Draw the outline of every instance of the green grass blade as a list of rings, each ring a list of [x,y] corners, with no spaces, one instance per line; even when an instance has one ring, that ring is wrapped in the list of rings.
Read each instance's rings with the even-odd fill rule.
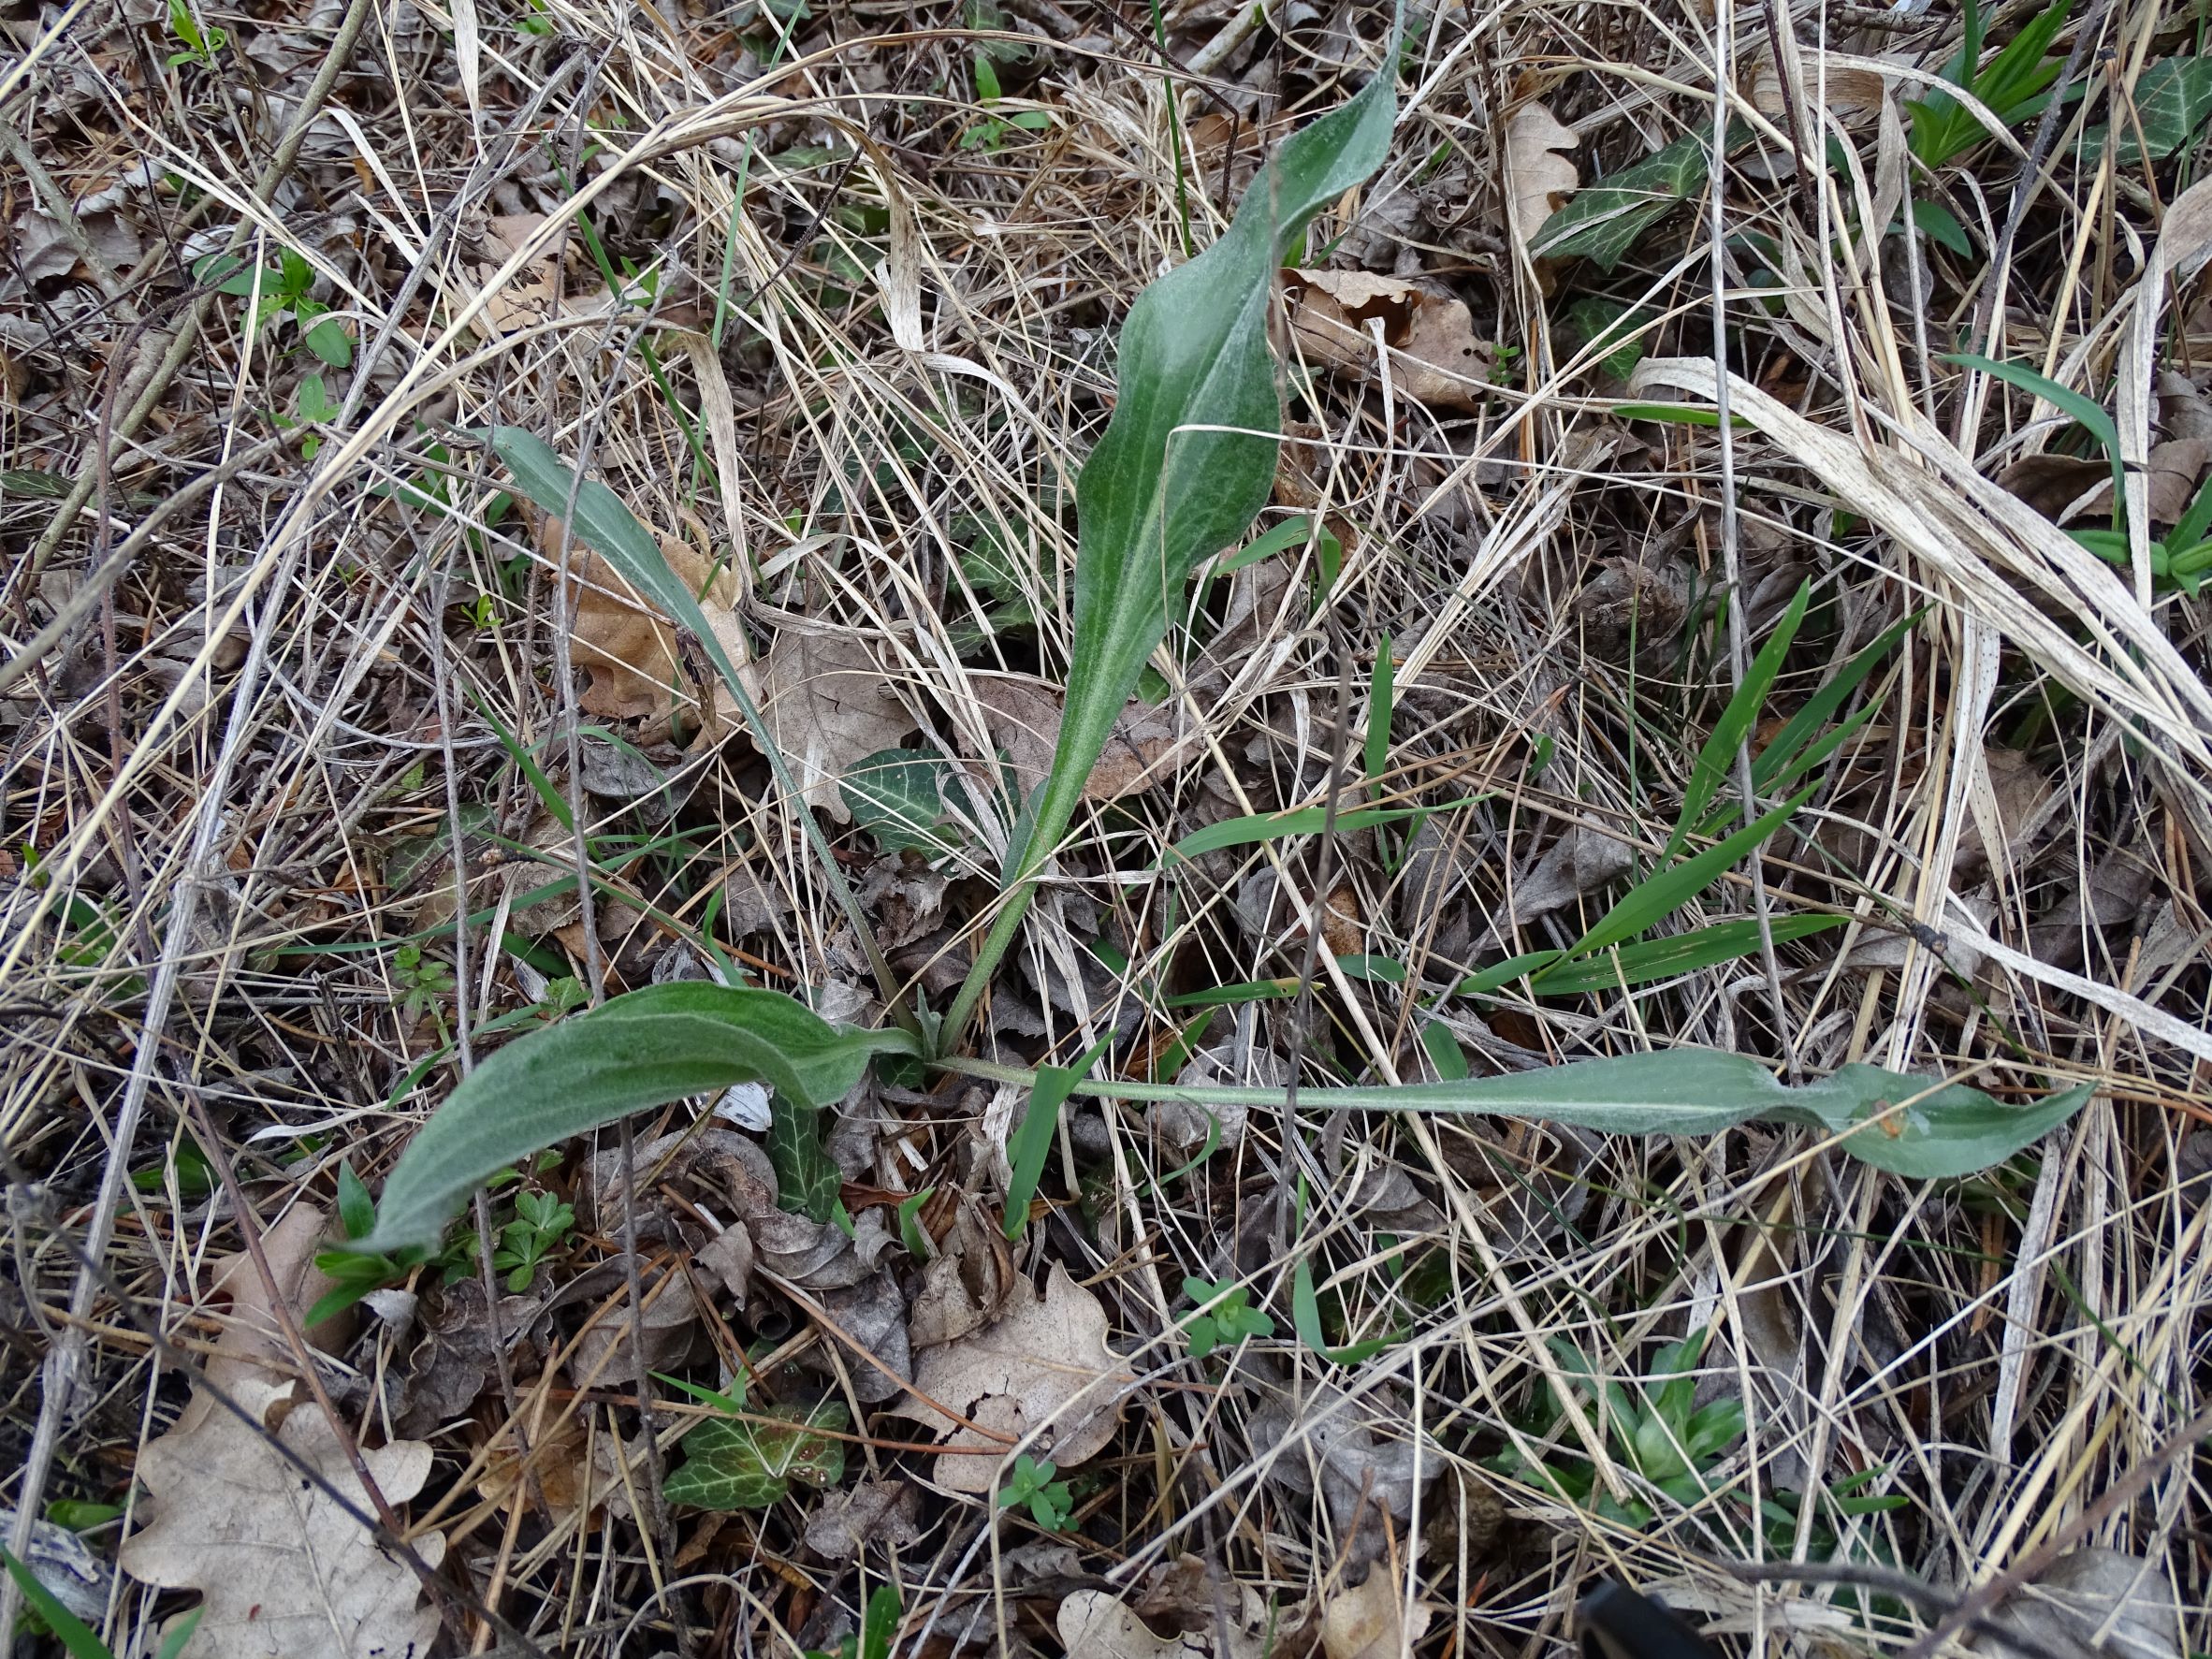
[[[1114,414],[1078,479],[1079,536],[1070,669],[1054,764],[1008,861],[1005,901],[945,1021],[945,1041],[955,1044],[1020,924],[1036,873],[1069,826],[1114,720],[1132,693],[1147,660],[1164,639],[1171,607],[1196,563],[1235,542],[1269,499],[1278,460],[1280,408],[1267,330],[1280,251],[1325,204],[1371,175],[1385,159],[1394,119],[1398,23],[1394,21],[1379,72],[1359,95],[1287,139],[1253,182],[1229,231],[1207,251],[1152,284],[1134,304],[1120,334]]]
[[[1072,1068],[1046,1067],[1040,1070],[1024,1119],[1008,1142],[1007,1153],[1011,1172],[1002,1227],[1005,1238],[1017,1242],[1026,1230],[1029,1206],[1046,1162],[1064,1103],[1074,1087],[1113,1041],[1111,1032],[1083,1055]]]
[[[114,1659],[102,1638],[73,1613],[40,1581],[26,1564],[1,1546],[0,1561],[16,1582],[27,1604],[48,1626],[72,1659]]]
[[[1684,861],[1655,872],[1629,892],[1567,952],[1570,958],[1603,950],[1637,937],[1659,924],[1719,879],[1723,873],[1774,834],[1816,790],[1815,784],[1710,848]]]
[[[1616,950],[1567,961],[1543,973],[1531,988],[1545,996],[1611,989],[1667,979],[1752,955],[1760,950],[1760,927],[1755,918],[1715,923],[1680,935],[1634,941]],[[1770,937],[1779,944],[1843,925],[1844,918],[1830,916],[1792,916],[1773,919]]]
[[[1837,712],[1882,660],[1926,613],[1918,610],[1890,627],[1855,656],[1828,683],[1820,688],[1768,743],[1753,764],[1754,790],[1763,793],[1786,779],[1785,770],[1795,753]]]
[[[505,1045],[476,1066],[411,1142],[386,1183],[373,1234],[349,1247],[371,1255],[432,1244],[470,1191],[499,1169],[635,1112],[747,1082],[766,1082],[775,1092],[778,1119],[814,1113],[850,1091],[874,1053],[914,1051],[914,1040],[905,1031],[836,1027],[781,992],[680,981],[633,992]]]
[[[1971,353],[1943,354],[1941,360],[1957,366],[1977,370],[2003,382],[2028,391],[2071,416],[2103,445],[2116,479],[2116,509],[2126,494],[2119,434],[2112,417],[2100,403],[2026,367]]]
[[[1694,828],[1724,781],[1739,751],[1754,725],[1809,605],[1812,589],[1809,579],[1799,589],[1745,674],[1696,759],[1676,825],[1662,854],[1662,863],[1673,860],[1686,844]]]
[[[1196,831],[1174,844],[1169,856],[1186,860],[1227,848],[1321,833],[1327,824],[1327,808],[1316,807],[1266,814],[1254,814],[1222,821]],[[1434,807],[1340,808],[1335,817],[1335,830],[1343,833],[1396,822],[1475,804],[1473,797]]]
[[[1363,759],[1366,777],[1371,783],[1381,777],[1387,769],[1394,704],[1394,663],[1391,657],[1391,637],[1386,631],[1379,641],[1371,679]]]

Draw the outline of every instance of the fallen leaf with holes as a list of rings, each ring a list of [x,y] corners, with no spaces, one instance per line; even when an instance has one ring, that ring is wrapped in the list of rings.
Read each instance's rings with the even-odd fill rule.
[[[961,1449],[997,1451],[1042,1426],[1047,1431],[1033,1447],[1035,1454],[1072,1469],[1105,1448],[1119,1423],[1126,1383],[1125,1362],[1106,1346],[1107,1317],[1098,1300],[1055,1263],[1041,1297],[1018,1277],[1003,1315],[992,1324],[922,1353],[911,1395],[891,1409],[936,1428],[949,1452],[937,1460],[933,1479],[945,1491],[979,1494],[991,1491],[997,1459]],[[945,1409],[968,1419],[987,1433],[957,1424],[945,1415]]]
[[[1546,105],[1535,101],[1517,108],[1505,125],[1504,158],[1509,225],[1522,246],[1532,245],[1544,224],[1580,185],[1578,166],[1563,153],[1580,144],[1579,132],[1559,123]]]
[[[1334,1596],[1322,1610],[1321,1639],[1325,1659],[1398,1659],[1421,1638],[1436,1609],[1430,1603],[1416,1601],[1407,1606],[1394,1577],[1378,1566],[1370,1571],[1364,1584]]]
[[[1395,391],[1424,405],[1472,411],[1479,407],[1492,360],[1491,347],[1475,337],[1471,313],[1462,300],[1431,293],[1397,279],[1361,271],[1326,271],[1299,269],[1285,272],[1291,327],[1299,346],[1308,359],[1346,372],[1371,372],[1375,358],[1372,324],[1379,320]]]
[[[851,819],[837,782],[866,757],[897,747],[917,723],[888,685],[885,671],[857,634],[844,632],[813,632],[787,627],[780,633],[749,684],[769,735],[785,755],[806,804],[823,808],[840,824]]]
[[[1002,752],[1025,798],[1049,777],[1063,714],[1063,694],[1043,680],[1026,676],[975,675],[970,683],[977,702],[982,706],[990,741]],[[1133,698],[1117,719],[1082,793],[1084,800],[1100,803],[1118,799],[1158,782],[1171,767],[1177,750],[1194,735],[1180,718],[1179,704],[1149,705]]]
[[[1229,1622],[1228,1647],[1221,1648],[1218,1624],[1210,1622],[1174,1636],[1158,1636],[1130,1608],[1104,1591],[1077,1591],[1063,1599],[1055,1614],[1056,1630],[1067,1652],[1089,1659],[1263,1659],[1271,1651],[1267,1608],[1249,1587],[1236,1586],[1239,1605]]]
[[[202,1614],[191,1646],[196,1659],[386,1659],[425,1652],[439,1631],[437,1611],[419,1606],[420,1586],[410,1568],[375,1547],[357,1521],[299,1473],[261,1433],[226,1410],[215,1410],[192,1431],[173,1431],[150,1444],[136,1464],[150,1523],[122,1546],[119,1564],[134,1578],[163,1588],[203,1591]],[[232,1395],[348,1502],[366,1511],[370,1502],[331,1427],[313,1404],[293,1404],[291,1385],[246,1380]],[[432,1470],[432,1448],[425,1442],[402,1440],[360,1454],[370,1475],[388,1503],[401,1504],[419,1492]],[[415,1539],[416,1550],[434,1566],[444,1554],[444,1537],[434,1533]]]

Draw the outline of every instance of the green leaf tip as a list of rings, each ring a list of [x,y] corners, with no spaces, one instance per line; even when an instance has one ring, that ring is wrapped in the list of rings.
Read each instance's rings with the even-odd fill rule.
[[[914,1052],[914,1040],[904,1030],[866,1030],[834,1026],[782,992],[681,981],[639,990],[522,1038],[495,1052],[466,1077],[410,1142],[386,1186],[374,1233],[349,1247],[374,1254],[432,1244],[470,1192],[493,1172],[543,1148],[615,1122],[628,1113],[748,1082],[766,1083],[779,1098],[779,1109],[811,1113],[849,1093],[874,1054]]]

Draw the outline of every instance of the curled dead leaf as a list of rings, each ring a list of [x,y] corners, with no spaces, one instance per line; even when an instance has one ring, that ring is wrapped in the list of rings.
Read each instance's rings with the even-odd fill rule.
[[[1292,333],[1307,359],[1348,373],[1371,371],[1375,357],[1372,323],[1380,322],[1393,383],[1399,394],[1429,406],[1473,411],[1479,408],[1492,363],[1492,349],[1475,337],[1471,313],[1463,300],[1428,292],[1398,279],[1361,271],[1333,271],[1296,269],[1284,273]]]

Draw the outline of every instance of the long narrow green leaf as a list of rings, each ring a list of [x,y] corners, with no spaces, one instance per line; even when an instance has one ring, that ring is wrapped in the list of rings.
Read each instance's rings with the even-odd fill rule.
[[[7,1550],[0,1547],[0,1564],[15,1580],[27,1604],[62,1644],[71,1659],[114,1659],[105,1642],[39,1580],[30,1567]]]
[[[750,1082],[766,1082],[776,1093],[778,1117],[811,1129],[819,1108],[849,1093],[874,1053],[913,1053],[915,1041],[903,1030],[864,1030],[832,1026],[781,992],[682,981],[633,992],[505,1045],[478,1065],[410,1142],[386,1185],[374,1233],[347,1246],[371,1255],[432,1244],[471,1190],[500,1168],[644,1109]]]
[[[1005,1238],[1017,1242],[1026,1230],[1030,1201],[1041,1176],[1063,1106],[1072,1089],[1105,1051],[1113,1039],[1110,1031],[1070,1068],[1046,1067],[1040,1070],[1024,1119],[1009,1140],[1007,1150],[1011,1175],[1002,1226]]]
[[[1761,932],[1756,919],[1739,919],[1711,924],[1679,935],[1639,940],[1618,949],[1567,961],[1543,973],[1532,988],[1545,995],[1562,995],[1630,986],[1675,977],[1748,956],[1760,950]],[[1845,918],[1831,916],[1776,917],[1770,924],[1770,936],[1779,944],[1841,926]]]
[[[1327,826],[1327,809],[1316,807],[1273,813],[1246,815],[1210,824],[1173,844],[1172,855],[1187,860],[1220,849],[1319,833]],[[1338,810],[1335,820],[1336,831],[1344,833],[1404,821],[1474,804],[1472,797],[1434,807],[1391,808],[1361,808]]]
[[[1784,770],[1798,749],[1832,718],[1863,680],[1926,612],[1917,610],[1892,626],[1851,660],[1841,672],[1808,699],[1762,750],[1753,765],[1754,789],[1763,792],[1786,779]]]
[[[574,532],[606,560],[634,589],[697,639],[732,693],[746,724],[821,865],[827,883],[868,957],[884,1001],[904,1018],[909,1017],[898,984],[814,814],[809,810],[745,682],[710,627],[694,595],[669,567],[653,537],[604,482],[578,476],[549,446],[527,429],[495,425],[488,441],[513,474],[521,492],[543,511],[558,517],[567,514],[574,488]]]
[[[1010,851],[1004,877],[1007,899],[944,1023],[944,1040],[956,1043],[1025,911],[1034,877],[1069,825],[1113,725],[1166,632],[1167,618],[1194,565],[1234,542],[1270,497],[1276,467],[1281,413],[1268,342],[1268,317],[1283,248],[1326,203],[1373,174],[1386,157],[1394,118],[1398,26],[1394,21],[1377,75],[1359,95],[1286,140],[1249,188],[1230,230],[1208,250],[1150,285],[1133,306],[1120,334],[1115,411],[1078,480],[1079,539],[1070,677],[1053,768]]]
[[[1943,354],[1941,360],[1957,366],[1977,370],[2033,394],[2072,417],[2103,444],[2114,473],[2117,502],[2125,500],[2125,480],[2119,434],[2112,417],[2099,402],[2021,364],[2009,363],[1971,353]]]
[[[1681,851],[1709,802],[1712,800],[1740,748],[1755,723],[1810,602],[1812,587],[1809,579],[1801,587],[1748,669],[1697,757],[1676,825],[1662,855],[1662,863],[1671,860]]]
[[[1712,1050],[1685,1048],[1581,1061],[1539,1070],[1427,1084],[1301,1089],[1300,1104],[1317,1113],[1337,1109],[1489,1114],[1557,1122],[1608,1133],[1705,1136],[1754,1120],[1809,1127],[1839,1139],[1845,1149],[1875,1167],[1910,1178],[1937,1179],[1964,1176],[2003,1161],[2070,1119],[2095,1091],[2088,1084],[2020,1106],[2007,1105],[1974,1088],[1854,1064],[1825,1079],[1794,1087],[1782,1084],[1761,1059]],[[1224,1105],[1279,1105],[1280,1089],[1146,1084],[1115,1081],[1078,1084],[1077,1093],[1142,1100],[1183,1100],[1206,1111]],[[962,1061],[958,1070],[984,1077],[1020,1078],[1015,1069]]]
[[[1687,903],[1779,829],[1815,791],[1815,784],[1724,840],[1691,858],[1654,873],[1631,890],[1567,952],[1570,958],[1603,950],[1643,934]],[[1546,975],[1533,982],[1541,989]]]

